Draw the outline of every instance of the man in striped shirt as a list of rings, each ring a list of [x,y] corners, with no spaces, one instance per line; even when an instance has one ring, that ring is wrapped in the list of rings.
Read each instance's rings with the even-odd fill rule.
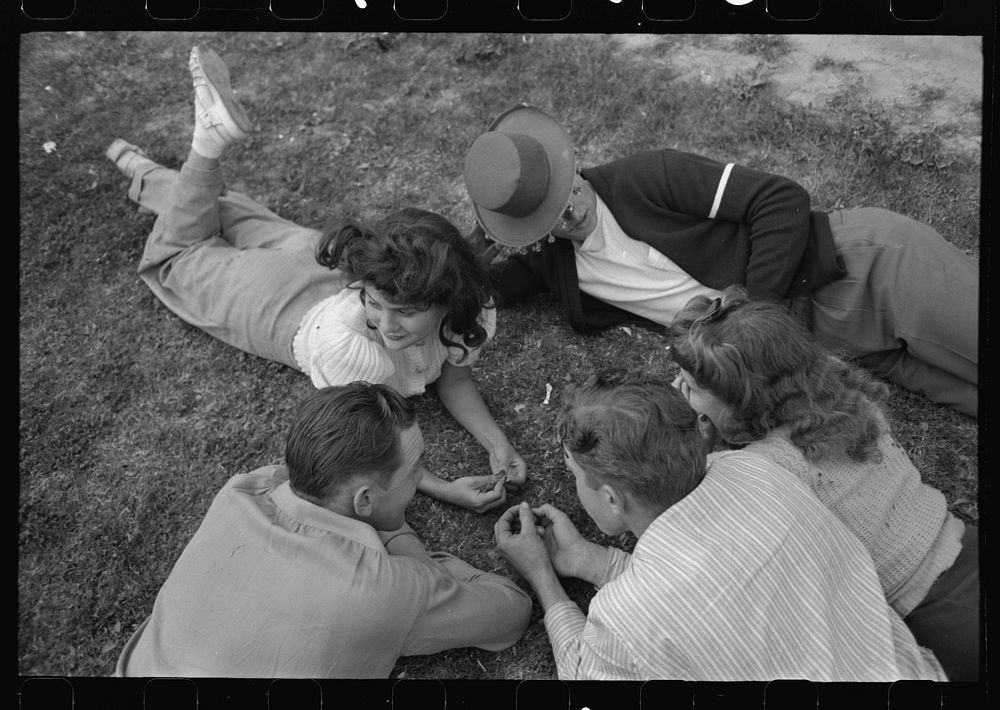
[[[906,626],[886,602],[872,562],[864,547],[793,475],[755,454],[733,451],[710,456],[707,466],[696,414],[670,383],[643,376],[597,375],[580,387],[568,389],[557,425],[568,469],[573,473],[580,502],[603,533],[613,536],[632,531],[638,539],[632,554],[584,540],[565,514],[548,504],[532,509],[525,502],[508,510],[494,526],[498,548],[532,586],[541,604],[560,679],[679,679],[699,681],[763,681],[777,679],[840,681],[947,680],[932,652],[919,647]],[[557,576],[574,576],[599,586],[586,615],[566,596]]]
[[[849,354],[881,377],[973,417],[978,413],[978,264],[929,226],[887,209],[861,208],[827,211],[813,208],[809,192],[789,178],[672,149],[642,151],[599,166],[575,170],[571,139],[552,118],[532,107],[518,106],[502,115],[472,145],[465,159],[464,177],[479,223],[489,238],[508,247],[532,247],[497,264],[497,288],[506,305],[548,290],[561,301],[567,321],[576,329],[588,333],[629,321],[662,330],[693,295],[715,296],[728,285],[743,285],[752,298],[784,303],[826,347]],[[532,150],[534,142],[557,151]]]

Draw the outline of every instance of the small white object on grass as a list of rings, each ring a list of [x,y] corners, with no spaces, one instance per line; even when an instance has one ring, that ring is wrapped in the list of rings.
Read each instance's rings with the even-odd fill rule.
[[[57,150],[57,144],[53,141],[46,141],[42,146],[46,153],[51,153]]]
[[[553,389],[550,383],[546,383],[546,394],[542,404],[545,405],[549,404],[551,394]]]

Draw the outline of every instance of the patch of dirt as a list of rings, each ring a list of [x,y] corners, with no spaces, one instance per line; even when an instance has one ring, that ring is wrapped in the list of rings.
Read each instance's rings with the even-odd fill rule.
[[[710,83],[728,80],[739,75],[756,84],[769,86],[779,97],[823,111],[843,97],[872,101],[882,106],[901,132],[939,130],[945,148],[978,159],[982,143],[983,68],[982,38],[973,36],[801,35],[675,35],[618,35],[620,45],[645,60],[678,70],[678,79],[695,79]]]

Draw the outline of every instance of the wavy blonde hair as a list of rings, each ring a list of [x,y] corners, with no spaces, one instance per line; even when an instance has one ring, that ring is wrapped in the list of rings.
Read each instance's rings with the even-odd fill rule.
[[[687,303],[672,322],[671,347],[673,358],[698,384],[729,406],[729,412],[714,423],[721,437],[732,445],[743,445],[762,438],[776,428],[788,426],[790,439],[809,460],[816,461],[830,454],[844,453],[856,461],[877,460],[881,455],[877,444],[883,428],[881,406],[889,389],[869,376],[867,372],[830,354],[810,333],[777,304],[749,300],[743,287],[727,287],[720,299],[697,296]]]

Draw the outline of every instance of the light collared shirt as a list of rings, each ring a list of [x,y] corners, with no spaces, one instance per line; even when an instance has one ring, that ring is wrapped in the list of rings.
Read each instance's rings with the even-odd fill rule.
[[[498,651],[517,642],[528,625],[531,599],[510,580],[478,570],[446,553],[432,553],[433,563],[388,553],[373,527],[303,500],[291,491],[284,467],[269,466],[231,478],[214,500],[202,524],[181,555],[156,598],[151,615],[132,636],[118,660],[116,676],[386,678],[400,656],[432,653],[466,645]]]
[[[720,292],[703,285],[684,271],[674,262],[652,246],[627,236],[604,202],[595,194],[597,205],[597,225],[582,243],[575,244],[575,257],[579,287],[581,291],[601,300],[662,325],[669,326],[677,313],[694,295],[719,296]]]
[[[791,473],[754,454],[736,451],[712,455],[704,481],[691,493],[659,516],[640,537],[631,556],[619,550],[614,552],[604,585],[592,599],[587,617],[571,601],[553,605],[544,616],[560,679],[678,679],[700,681],[763,681],[777,679],[807,679],[815,681],[891,681],[899,679],[946,680],[932,652],[919,647],[900,617],[887,605],[870,557],[861,544]]]
[[[357,289],[345,288],[338,293],[319,302],[306,313],[293,340],[293,352],[300,369],[309,376],[316,388],[346,384],[358,380],[387,385],[406,397],[423,393],[427,385],[440,378],[444,361],[459,366],[471,366],[478,358],[482,346],[471,348],[445,347],[436,331],[422,342],[399,350],[390,350],[385,347],[378,331],[367,327],[365,311]],[[487,341],[494,336],[496,326],[496,311],[489,306],[480,313],[479,322],[487,332]],[[461,341],[446,329],[446,336]]]

